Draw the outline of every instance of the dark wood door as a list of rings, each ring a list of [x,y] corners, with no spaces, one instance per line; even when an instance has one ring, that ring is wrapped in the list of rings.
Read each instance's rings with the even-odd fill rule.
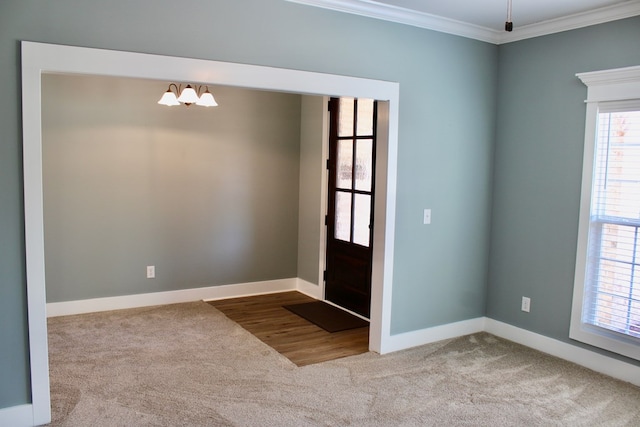
[[[372,255],[373,210],[374,189],[377,105],[375,101],[366,99],[340,98],[331,98],[329,106],[330,118],[328,201],[325,291],[325,299],[368,318],[370,314]]]

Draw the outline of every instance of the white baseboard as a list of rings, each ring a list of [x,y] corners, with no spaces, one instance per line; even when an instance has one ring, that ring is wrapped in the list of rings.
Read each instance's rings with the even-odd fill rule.
[[[25,404],[23,405],[0,409],[0,425],[2,426],[21,427],[34,426],[33,407],[31,404]]]
[[[319,300],[323,300],[322,290],[321,286],[312,283],[302,279],[297,278],[296,290],[306,295]]]
[[[453,323],[395,335],[392,335],[386,340],[380,353],[383,354],[406,349],[439,341],[446,339],[454,338],[484,331],[485,319],[486,318],[482,317]]]
[[[484,331],[491,334],[579,365],[620,380],[640,386],[640,367],[635,365],[548,337],[492,319],[483,317],[390,336],[381,352],[383,354],[419,346],[446,339],[454,338]]]
[[[206,300],[213,300],[289,291],[297,289],[299,279],[295,278],[226,285],[161,292],[91,299],[51,303],[47,303],[47,317],[52,317],[132,308]]]
[[[485,331],[494,335],[580,365],[606,375],[640,386],[640,367],[576,346],[498,321],[486,318]]]
[[[383,354],[484,331],[500,337],[566,360],[621,380],[640,386],[640,367],[610,357],[489,318],[482,317],[390,336],[384,343],[379,353]],[[51,317],[121,309],[206,300],[214,300],[297,290],[316,299],[322,299],[322,290],[319,286],[298,278],[285,279],[162,292],[54,303],[47,304],[47,317]],[[32,405],[23,405],[0,410],[0,425],[29,425],[33,422],[4,422],[5,419],[33,419]]]

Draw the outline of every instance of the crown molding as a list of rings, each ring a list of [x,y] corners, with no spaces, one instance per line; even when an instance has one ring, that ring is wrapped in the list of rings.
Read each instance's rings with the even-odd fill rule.
[[[586,86],[591,86],[615,84],[621,84],[640,81],[640,66],[632,66],[609,70],[605,70],[586,72],[575,74]]]
[[[588,88],[586,103],[587,102],[622,101],[640,98],[640,66],[633,66],[623,68],[587,72],[575,74]]]
[[[631,17],[640,15],[640,1],[631,1],[576,14],[524,26],[518,28],[511,33],[503,33],[499,43],[497,44],[507,43],[530,38],[581,28]]]
[[[439,16],[380,3],[370,0],[285,0],[291,2],[393,22],[455,35],[478,40],[495,44],[502,44],[579,28],[640,15],[640,2],[633,0],[623,3],[551,20],[515,28],[513,32],[504,32]]]
[[[439,16],[366,0],[285,0],[287,1],[342,12],[413,26],[497,44],[500,39],[500,32],[483,27]]]

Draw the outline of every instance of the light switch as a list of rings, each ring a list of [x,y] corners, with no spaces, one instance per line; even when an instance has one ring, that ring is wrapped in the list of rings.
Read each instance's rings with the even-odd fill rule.
[[[424,209],[423,220],[423,224],[430,224],[431,222],[431,209]]]

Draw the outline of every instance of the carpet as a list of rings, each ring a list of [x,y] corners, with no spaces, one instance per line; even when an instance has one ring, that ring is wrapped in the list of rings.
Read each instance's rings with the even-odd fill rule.
[[[368,426],[640,426],[640,388],[485,333],[456,338],[384,355],[368,353],[299,368],[208,304],[197,302],[52,318],[48,319],[50,374],[53,427],[93,426]]]
[[[330,333],[338,332],[346,330],[359,328],[368,326],[369,322],[333,306],[322,301],[313,302],[282,306],[286,309],[320,327]]]

